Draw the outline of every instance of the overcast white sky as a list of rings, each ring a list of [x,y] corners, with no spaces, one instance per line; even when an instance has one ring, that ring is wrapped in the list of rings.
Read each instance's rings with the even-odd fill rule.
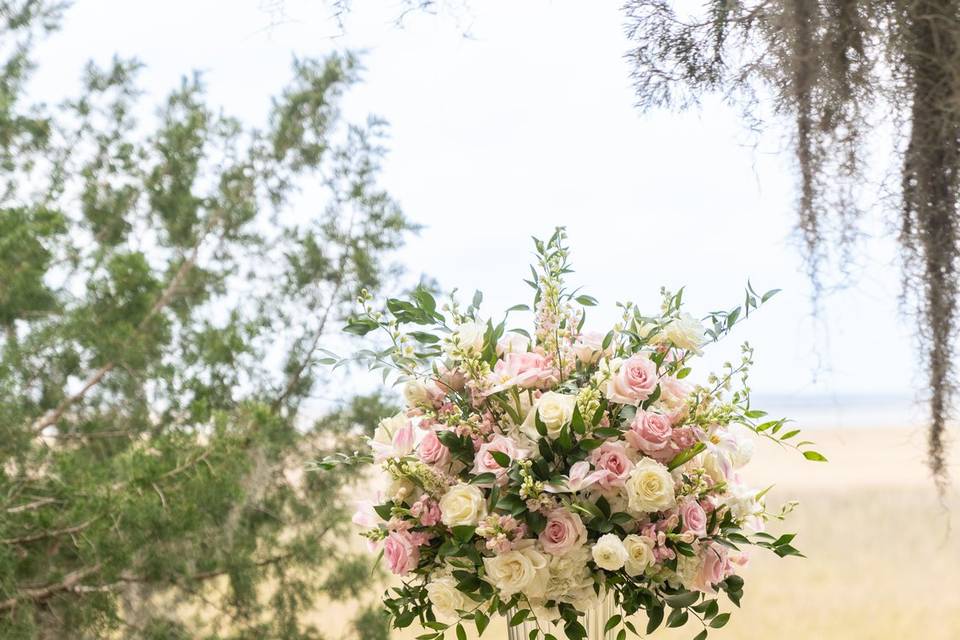
[[[446,288],[483,289],[492,314],[527,298],[529,289],[521,281],[530,258],[530,234],[548,235],[556,224],[569,227],[577,272],[572,279],[602,302],[587,318],[601,328],[616,317],[614,301],[630,298],[655,307],[660,286],[686,286],[689,309],[696,314],[736,304],[748,276],[758,289],[781,288],[785,291],[706,361],[711,365],[736,356],[738,340],[749,338],[758,351],[753,388],[760,393],[824,398],[841,412],[851,395],[896,399],[902,414],[918,383],[910,326],[897,315],[898,278],[891,241],[872,241],[856,287],[830,297],[820,321],[810,319],[809,288],[792,234],[794,193],[789,153],[780,153],[782,132],[773,132],[754,149],[733,111],[712,102],[696,113],[639,113],[634,107],[619,2],[478,1],[455,16],[410,15],[401,30],[394,26],[400,3],[359,1],[342,34],[323,0],[262,0],[133,2],[129,0],[78,0],[67,16],[64,29],[41,46],[34,95],[52,100],[74,90],[87,58],[105,62],[114,54],[139,57],[147,66],[140,79],[149,96],[158,100],[192,69],[203,71],[212,101],[251,123],[263,122],[271,96],[284,84],[293,56],[319,56],[344,47],[366,50],[364,82],[346,99],[346,116],[361,120],[369,111],[386,117],[392,132],[383,180],[413,220],[426,226],[398,257],[413,274],[430,273]]]

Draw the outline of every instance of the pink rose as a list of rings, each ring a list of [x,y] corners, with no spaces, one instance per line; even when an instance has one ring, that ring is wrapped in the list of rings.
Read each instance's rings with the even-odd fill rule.
[[[411,515],[419,519],[422,525],[427,526],[433,526],[439,523],[441,519],[441,513],[438,502],[425,494],[413,504],[410,508]]]
[[[623,361],[620,367],[607,383],[606,390],[606,396],[612,402],[637,406],[651,395],[658,384],[656,364],[645,355],[637,354]]]
[[[486,391],[486,395],[498,392],[513,386],[517,386],[527,389],[540,388],[556,381],[557,373],[544,355],[534,352],[511,352],[505,354],[503,359],[497,362],[490,377],[491,388]]]
[[[489,441],[481,444],[475,455],[473,468],[471,472],[476,475],[488,472],[495,474],[498,483],[505,479],[508,468],[500,466],[494,457],[492,452],[499,452],[504,454],[512,460],[520,458],[525,453],[518,450],[514,441],[510,438],[496,433]]]
[[[418,452],[421,461],[430,465],[446,465],[450,459],[450,453],[446,446],[441,443],[435,431],[431,430],[424,437],[420,444]]]
[[[598,484],[605,489],[613,487],[622,486],[633,468],[633,462],[629,459],[626,449],[621,442],[607,442],[591,452],[590,460],[597,469],[604,472],[604,476],[599,479]]]
[[[416,568],[420,557],[419,548],[411,533],[404,531],[394,531],[387,536],[384,549],[384,556],[387,560],[389,568],[394,574],[403,575]]]
[[[698,432],[695,428],[688,426],[673,428],[668,445],[660,450],[652,450],[644,452],[649,456],[665,464],[669,462],[680,453],[693,446],[699,441]]]
[[[583,545],[587,540],[587,534],[584,524],[579,516],[563,508],[557,508],[547,514],[547,524],[538,537],[544,550],[554,555],[562,555],[575,548]]]
[[[728,557],[727,549],[721,545],[710,544],[704,549],[702,562],[693,585],[696,589],[708,593],[716,593],[714,586],[721,582],[733,573],[732,565]]]
[[[682,520],[683,528],[683,532],[693,533],[699,537],[703,537],[707,535],[706,527],[707,523],[707,516],[705,511],[697,500],[689,499],[680,506],[679,513]]]
[[[669,417],[649,411],[639,410],[625,435],[626,440],[632,447],[649,455],[653,452],[662,450],[670,443],[673,429]]]

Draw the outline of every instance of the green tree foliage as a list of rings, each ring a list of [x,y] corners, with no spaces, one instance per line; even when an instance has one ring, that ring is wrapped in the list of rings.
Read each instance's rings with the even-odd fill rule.
[[[372,118],[358,125],[345,122],[339,107],[342,94],[358,79],[358,62],[349,54],[295,62],[289,86],[273,101],[267,125],[253,129],[207,105],[201,78],[189,77],[165,99],[156,118],[141,118],[136,61],[115,59],[107,68],[88,65],[81,94],[52,106],[30,104],[23,90],[31,72],[31,44],[60,23],[62,9],[41,0],[0,0],[0,447],[4,460],[0,483],[0,638],[321,638],[303,618],[316,598],[353,598],[370,580],[370,569],[342,545],[350,511],[342,487],[359,479],[355,470],[318,474],[298,472],[306,461],[358,447],[358,439],[392,408],[382,396],[356,398],[328,384],[341,409],[312,422],[301,408],[322,382],[323,336],[334,333],[361,290],[381,288],[392,272],[387,260],[411,226],[377,181],[385,124]],[[374,634],[378,620],[363,613],[357,627]],[[294,197],[309,187],[309,205]]]

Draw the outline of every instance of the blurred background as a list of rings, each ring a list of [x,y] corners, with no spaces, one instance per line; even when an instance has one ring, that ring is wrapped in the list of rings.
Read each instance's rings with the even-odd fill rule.
[[[831,463],[813,466],[772,446],[762,446],[748,472],[759,487],[776,483],[770,501],[801,501],[788,525],[808,559],[757,559],[747,570],[744,606],[717,638],[960,638],[960,590],[954,587],[960,544],[950,520],[960,502],[954,486],[939,498],[925,465],[925,377],[917,358],[914,325],[897,304],[901,282],[893,219],[868,219],[853,263],[824,265],[825,290],[816,300],[795,229],[797,186],[788,122],[749,132],[739,112],[714,97],[683,113],[637,111],[622,12],[616,3],[532,2],[444,3],[427,12],[396,3],[356,3],[348,9],[316,0],[269,0],[133,2],[78,1],[63,11],[57,31],[29,38],[34,71],[24,78],[17,104],[50,107],[91,90],[88,60],[109,71],[115,56],[142,63],[122,109],[131,123],[113,127],[117,110],[110,106],[84,129],[82,107],[60,116],[76,134],[34,151],[52,164],[55,150],[89,148],[91,160],[63,162],[79,186],[48,189],[53,172],[18,165],[10,174],[48,194],[31,202],[63,202],[65,242],[42,240],[51,257],[42,274],[57,299],[41,320],[13,314],[4,365],[32,366],[59,391],[32,390],[30,380],[8,378],[5,417],[12,430],[27,421],[47,440],[41,455],[36,437],[15,437],[6,482],[7,540],[45,532],[43,541],[6,543],[1,563],[6,637],[387,638],[374,604],[390,580],[374,571],[361,543],[347,543],[355,479],[318,480],[303,477],[308,459],[353,444],[397,398],[364,371],[327,371],[320,348],[342,355],[357,345],[337,333],[359,287],[394,293],[422,281],[467,299],[479,288],[491,317],[526,299],[532,235],[546,236],[558,225],[568,227],[575,271],[570,281],[601,302],[589,311],[586,328],[607,326],[618,317],[616,301],[658,306],[660,287],[684,288],[688,310],[697,315],[738,305],[745,284],[783,291],[729,339],[706,353],[698,365],[700,376],[737,357],[743,339],[757,348],[751,382],[756,405],[805,429]],[[141,346],[142,328],[157,315],[147,302],[118,349],[144,347],[130,363],[82,337],[107,328],[79,324],[77,318],[109,318],[110,296],[133,280],[109,270],[103,290],[91,286],[118,251],[141,253],[157,281],[146,300],[160,299],[190,255],[209,278],[203,301],[175,307],[166,333]],[[185,237],[175,235],[177,209],[157,223],[160,194],[174,200],[178,171],[200,156],[176,145],[194,133],[210,162],[191,182],[196,193],[214,188],[236,156],[237,139],[254,149],[244,170],[265,176],[249,188],[265,213],[237,219],[218,245],[200,244],[217,203],[198,194]],[[104,464],[113,476],[74,478],[100,487],[81,500],[79,486],[28,486],[30,464],[63,464],[63,434],[76,432],[67,449],[88,452],[71,464]],[[118,242],[107,243],[83,196],[98,186],[131,184],[151,205],[102,210],[130,221]],[[45,331],[51,352],[73,351],[76,361],[51,373],[38,345],[35,360],[8,351]],[[355,53],[339,71],[355,80],[327,91],[330,66],[297,77],[292,64]],[[310,138],[312,125],[329,160],[310,162],[310,148],[278,150],[284,134]],[[257,434],[232,433],[229,447],[217,450],[218,426],[252,414]],[[94,135],[96,130],[147,141],[128,159]],[[314,116],[290,125],[312,102],[290,90],[290,77],[325,95]],[[329,126],[334,120],[367,126],[378,135],[370,148]],[[164,542],[149,554],[116,516],[128,508],[141,534]],[[198,71],[203,92],[172,106],[168,97]],[[79,505],[74,515],[21,507],[49,497]],[[243,360],[223,355],[254,343],[239,379],[223,373]],[[217,343],[220,354],[187,352],[204,336]],[[203,102],[205,129],[189,132],[196,102]],[[102,434],[119,423],[110,414],[123,413],[121,442]],[[880,193],[863,195],[865,208],[883,207]],[[129,548],[112,556],[103,550],[120,538]],[[178,378],[168,370],[196,371],[197,383]],[[196,504],[189,512],[170,513],[178,499]],[[206,396],[206,407],[170,399]],[[253,451],[240,442],[263,437],[263,448]],[[87,392],[86,384],[107,364],[108,371]],[[221,112],[237,120],[213,125]]]

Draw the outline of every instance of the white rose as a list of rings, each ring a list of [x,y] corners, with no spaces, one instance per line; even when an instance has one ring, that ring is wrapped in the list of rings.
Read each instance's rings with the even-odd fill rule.
[[[679,348],[689,350],[698,351],[704,340],[704,330],[701,322],[689,314],[683,313],[678,318],[672,319],[652,341],[656,343],[662,343],[669,342]]]
[[[454,331],[449,339],[454,351],[461,351],[476,355],[480,353],[483,348],[486,329],[485,323],[473,321],[468,321],[456,326]]]
[[[487,515],[486,503],[480,489],[476,486],[464,483],[460,483],[450,488],[441,498],[439,502],[442,522],[449,527],[471,525],[477,525],[479,521]]]
[[[486,574],[486,580],[495,586],[499,590],[502,597],[507,599],[514,594],[521,593],[528,597],[543,597],[549,575],[547,570],[548,562],[547,556],[537,550],[534,545],[530,544],[522,548],[516,548],[512,551],[489,558],[483,558]]]
[[[654,560],[652,545],[652,541],[648,538],[633,534],[624,537],[623,544],[627,553],[627,559],[625,565],[625,569],[628,575],[633,576],[638,576],[642,574],[649,565],[653,564]]]
[[[432,405],[427,386],[418,380],[410,380],[404,386],[403,393],[408,406],[415,407],[426,405]]]
[[[440,621],[450,623],[460,618],[456,610],[465,610],[472,608],[472,604],[463,593],[456,588],[456,580],[451,576],[442,576],[431,580],[425,587],[428,598],[432,604],[433,612]]]
[[[539,413],[540,419],[546,427],[547,437],[553,439],[558,437],[563,426],[571,421],[576,401],[576,396],[552,392],[546,392],[536,401],[527,414],[522,426],[523,432],[530,438],[535,441],[540,437],[536,429],[535,417]]]
[[[628,558],[628,553],[622,541],[614,534],[609,533],[600,537],[596,543],[592,546],[592,556],[594,561],[599,568],[611,571],[615,571],[623,568]]]
[[[625,483],[625,487],[628,498],[629,509],[635,512],[646,513],[660,511],[675,505],[674,481],[666,466],[650,458],[642,458],[635,466]]]
[[[522,353],[527,352],[530,342],[528,338],[518,333],[512,332],[508,332],[499,340],[496,346],[496,353],[501,356],[510,353]]]

